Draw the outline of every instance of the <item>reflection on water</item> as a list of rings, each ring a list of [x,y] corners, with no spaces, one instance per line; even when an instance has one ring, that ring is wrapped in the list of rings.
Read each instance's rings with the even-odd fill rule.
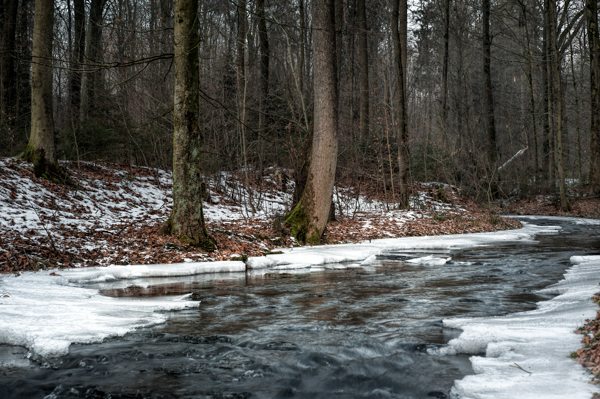
[[[0,370],[0,397],[62,397],[121,398],[129,397],[298,398],[445,398],[454,380],[472,372],[467,356],[435,357],[427,353],[427,347],[442,345],[461,332],[443,328],[441,320],[447,317],[496,315],[532,309],[537,301],[547,299],[534,292],[560,279],[571,255],[597,253],[600,249],[598,234],[593,227],[563,224],[565,229],[559,236],[541,236],[539,245],[518,245],[468,250],[439,254],[453,259],[444,266],[414,265],[402,261],[422,254],[390,253],[368,267],[337,270],[261,271],[239,274],[125,281],[96,285],[102,294],[119,297],[192,294],[190,300],[201,301],[201,307],[174,313],[167,324],[95,345],[72,345],[69,355],[51,369],[41,369],[35,365],[9,364]]]

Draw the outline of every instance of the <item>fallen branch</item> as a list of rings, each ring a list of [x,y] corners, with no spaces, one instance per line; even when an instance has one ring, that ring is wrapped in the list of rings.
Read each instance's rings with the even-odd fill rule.
[[[519,369],[529,374],[530,375],[533,373],[531,372],[530,372],[524,369],[516,363],[513,364],[515,365],[509,365],[509,367],[511,367]]]

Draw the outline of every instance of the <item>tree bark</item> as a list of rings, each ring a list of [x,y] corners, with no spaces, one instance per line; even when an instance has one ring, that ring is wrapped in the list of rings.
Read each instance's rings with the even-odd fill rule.
[[[444,18],[445,22],[444,29],[444,48],[442,66],[441,110],[441,118],[442,132],[446,138],[448,135],[448,108],[447,104],[448,90],[448,79],[449,47],[449,34],[450,10],[451,0],[445,0],[445,13]],[[459,135],[463,133],[460,131]]]
[[[15,38],[17,22],[17,18],[18,0],[8,0],[4,2],[4,15],[2,27],[2,33],[1,44],[2,54],[0,60],[0,115],[3,124],[7,122],[10,115],[14,115],[15,112],[14,107],[16,100],[16,85],[17,81],[16,77],[15,60]]]
[[[311,244],[319,244],[329,217],[337,160],[337,136],[338,108],[336,45],[335,20],[335,0],[314,0],[312,5],[313,27],[314,83],[314,132],[310,170],[302,198],[286,219],[286,226],[291,228],[292,234],[298,240]]]
[[[21,158],[33,163],[36,176],[45,178],[60,183],[70,183],[70,179],[61,171],[56,159],[55,148],[55,139],[52,98],[52,53],[54,6],[54,0],[35,0],[35,11],[32,56],[31,130],[29,142]]]
[[[406,71],[406,65],[407,27],[406,23],[407,19],[407,4],[406,0],[392,0],[393,4],[392,9],[392,39],[394,46],[394,66],[396,74],[396,88],[398,139],[398,154],[399,176],[400,183],[399,188],[399,208],[404,209],[409,209],[408,165],[409,159],[409,142],[407,120]]]
[[[550,102],[549,91],[550,93],[550,72],[548,66],[548,40],[549,32],[548,21],[545,17],[545,21],[543,29],[542,58],[542,79],[543,97],[542,128],[543,132],[542,143],[542,168],[541,166],[542,174],[541,178],[543,182],[548,182],[551,176],[550,169],[550,138],[551,134],[550,117],[550,110],[548,106]],[[546,5],[547,0],[545,2]]]
[[[258,126],[260,149],[259,160],[260,158],[259,171],[262,171],[263,163],[262,145],[263,139],[267,134],[266,129],[268,97],[269,93],[269,69],[270,57],[268,35],[265,14],[265,0],[257,0],[258,26],[259,45],[260,57],[260,70],[259,117]]]
[[[71,65],[73,70],[71,72],[69,88],[70,88],[70,98],[71,112],[73,117],[78,121],[79,115],[79,111],[81,100],[81,91],[82,75],[80,71],[83,66],[85,51],[85,0],[74,0],[74,42],[72,60]]]
[[[557,156],[557,167],[559,188],[561,204],[562,211],[570,211],[570,206],[566,198],[565,177],[564,173],[562,133],[563,127],[563,99],[560,62],[560,56],[558,46],[557,30],[556,11],[556,5],[555,0],[550,0],[552,44],[553,48],[553,57],[554,73],[556,81],[556,92],[555,97],[557,114],[556,117],[556,134]]]
[[[207,251],[216,250],[216,243],[206,230],[202,207],[202,199],[205,188],[200,169],[199,126],[199,58],[198,48],[199,42],[198,0],[175,0],[175,27],[174,31],[175,51],[175,80],[173,121],[174,125],[173,144],[173,207],[171,215],[159,233],[174,235],[183,243],[199,247]]]
[[[483,33],[482,37],[483,43],[483,54],[484,98],[484,105],[487,133],[487,155],[488,169],[489,195],[493,198],[497,197],[498,193],[498,185],[497,164],[498,160],[497,149],[495,121],[491,75],[491,47],[490,24],[490,9],[491,7],[490,0],[482,0],[482,15]]]
[[[591,125],[590,130],[591,134],[590,149],[590,176],[589,180],[590,190],[595,193],[600,192],[600,40],[598,24],[598,6],[596,0],[586,0],[586,9],[588,29],[588,43],[590,55],[590,64],[591,118]]]
[[[357,14],[359,34],[359,53],[360,83],[360,138],[362,142],[367,139],[369,134],[369,75],[368,46],[367,35],[366,12],[365,0],[358,0],[357,5]]]
[[[90,12],[88,28],[86,37],[87,41],[85,55],[85,61],[92,64],[100,61],[101,55],[99,50],[102,36],[102,13],[104,6],[106,0],[91,0]],[[81,119],[84,119],[95,112],[97,104],[97,92],[99,84],[100,72],[91,67],[83,76],[82,81],[81,104]]]

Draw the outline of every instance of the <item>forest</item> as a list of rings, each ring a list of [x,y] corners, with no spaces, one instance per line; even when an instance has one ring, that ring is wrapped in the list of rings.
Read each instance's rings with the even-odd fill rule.
[[[266,168],[277,168],[281,181],[295,181],[294,208],[285,222],[302,241],[318,241],[311,232],[322,233],[335,181],[351,186],[368,186],[383,195],[390,207],[409,208],[410,182],[443,182],[461,187],[462,193],[485,203],[501,198],[525,198],[538,194],[552,196],[564,211],[573,196],[596,196],[600,188],[600,47],[597,1],[472,0],[288,0],[284,1],[146,0],[3,0],[1,4],[0,114],[0,156],[21,155],[34,161],[36,149],[44,149],[48,168],[60,160],[113,162],[169,170],[180,178],[182,194],[174,183],[175,204],[167,230],[180,213],[185,220],[193,210],[177,210],[177,198],[204,195],[202,181],[224,172],[238,173],[246,186],[259,185]],[[312,214],[310,228],[293,225]]]

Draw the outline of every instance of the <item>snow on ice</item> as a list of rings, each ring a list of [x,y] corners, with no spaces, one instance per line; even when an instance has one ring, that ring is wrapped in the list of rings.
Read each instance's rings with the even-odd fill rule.
[[[570,261],[574,264],[564,275],[564,280],[540,291],[559,295],[551,300],[540,302],[535,310],[499,317],[452,319],[444,320],[444,326],[463,330],[461,335],[439,350],[431,350],[430,354],[446,354],[465,353],[478,355],[470,358],[475,374],[456,382],[451,393],[459,398],[486,399],[526,399],[551,398],[590,399],[598,388],[588,383],[592,376],[574,360],[569,358],[569,354],[580,347],[581,336],[572,332],[584,323],[585,319],[593,319],[599,307],[589,299],[599,290],[600,272],[600,256],[573,256]]]

